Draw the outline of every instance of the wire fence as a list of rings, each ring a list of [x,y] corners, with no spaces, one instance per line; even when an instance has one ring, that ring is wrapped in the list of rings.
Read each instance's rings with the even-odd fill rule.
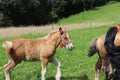
[[[13,27],[15,26],[6,28],[0,28],[0,37],[3,38],[13,36],[18,36],[23,34],[27,34],[31,33],[32,34],[39,33],[43,33],[47,32],[48,33],[52,31],[53,30],[58,29],[58,27],[62,27],[68,29],[66,30],[75,29],[82,28],[91,27],[100,26],[112,24],[116,24],[118,23],[110,22],[106,22],[98,23],[91,21],[87,23],[76,24],[64,25],[56,25],[53,23],[49,25],[41,26],[32,26],[24,27],[26,26],[22,27],[24,26],[18,27]]]

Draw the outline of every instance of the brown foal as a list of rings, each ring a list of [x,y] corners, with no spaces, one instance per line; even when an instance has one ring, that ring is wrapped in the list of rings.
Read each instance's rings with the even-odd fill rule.
[[[62,30],[61,26],[59,29],[59,30],[54,31],[49,34],[46,36],[45,37],[34,40],[26,39],[22,38],[18,38],[14,39],[11,41],[7,41],[3,43],[3,47],[5,47],[7,56],[8,56],[9,60],[9,61],[4,67],[4,69],[6,80],[10,80],[10,70],[23,60],[32,61],[40,60],[41,62],[42,70],[41,72],[42,76],[41,80],[45,80],[46,70],[48,62],[50,62],[56,65],[57,66],[57,70],[56,77],[55,75],[56,80],[60,80],[61,76],[61,72],[60,67],[61,65],[59,61],[53,58],[53,57],[55,53],[56,49],[60,43],[66,48],[70,51],[73,49],[73,45],[70,39],[69,35],[66,30]]]

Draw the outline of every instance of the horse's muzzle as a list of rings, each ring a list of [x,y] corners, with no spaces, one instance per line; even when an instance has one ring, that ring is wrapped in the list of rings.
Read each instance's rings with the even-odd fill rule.
[[[66,45],[66,48],[70,51],[74,49],[72,48],[74,48],[72,43],[70,43]]]

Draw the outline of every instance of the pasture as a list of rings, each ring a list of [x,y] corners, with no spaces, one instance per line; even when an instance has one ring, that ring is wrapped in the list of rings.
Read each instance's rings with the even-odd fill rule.
[[[71,39],[74,45],[74,49],[73,51],[69,51],[64,48],[60,49],[62,48],[58,47],[56,53],[54,57],[60,61],[62,66],[61,69],[62,73],[62,77],[61,80],[94,80],[95,65],[98,57],[97,53],[95,56],[94,56],[90,58],[87,56],[90,42],[94,37],[98,37],[103,34],[105,34],[108,29],[109,26],[102,26],[98,27],[78,29],[69,30],[69,33],[71,37]],[[34,62],[24,62],[24,61],[20,63],[22,64],[17,65],[12,72],[11,76],[12,80],[40,80],[41,78],[41,68],[40,61]],[[3,67],[8,61],[8,59],[5,53],[5,50],[0,45],[0,75],[0,80],[5,80],[4,72],[3,71]],[[53,80],[56,78],[54,78],[56,71],[56,66],[50,63],[49,62],[47,70],[48,69],[46,77],[46,80]],[[30,39],[34,39],[42,37],[48,34],[49,33],[41,33],[37,34],[29,34],[18,36],[21,37],[28,38]],[[8,38],[0,38],[0,44],[1,45],[2,45],[3,41],[10,40],[16,37],[10,37]],[[101,71],[100,78],[102,80],[104,80],[105,77],[103,73]]]

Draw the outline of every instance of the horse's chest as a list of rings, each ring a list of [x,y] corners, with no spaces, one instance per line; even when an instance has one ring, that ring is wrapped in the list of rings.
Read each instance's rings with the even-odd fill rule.
[[[48,58],[53,56],[55,52],[55,49],[50,47],[46,47],[46,48],[43,49],[43,47],[40,52],[40,57],[47,57]]]

